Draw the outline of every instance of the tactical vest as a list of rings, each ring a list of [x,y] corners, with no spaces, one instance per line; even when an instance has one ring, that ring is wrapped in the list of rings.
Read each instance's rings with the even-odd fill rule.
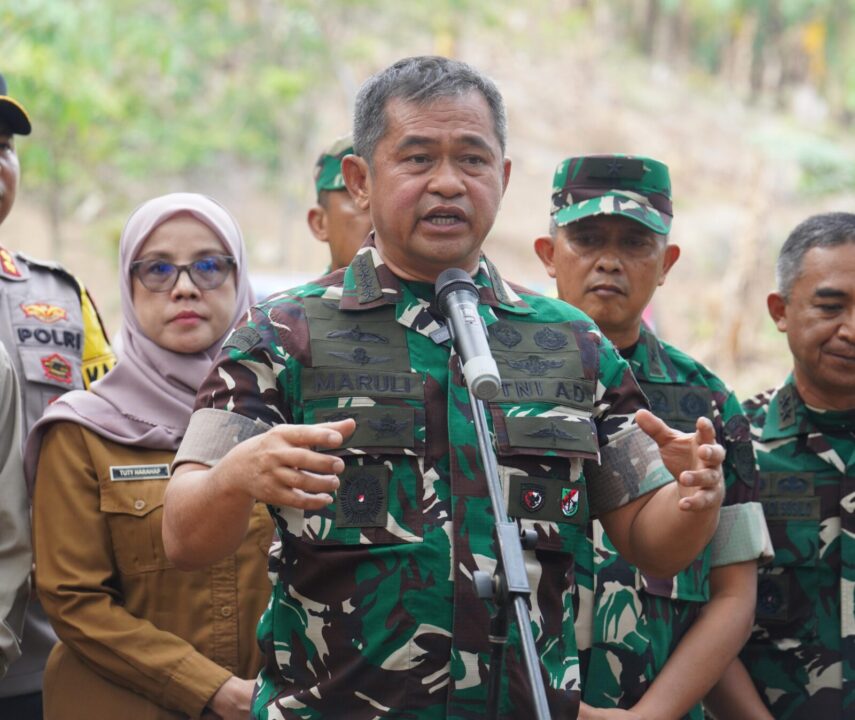
[[[475,593],[471,579],[473,559],[493,555],[493,518],[477,453],[474,428],[468,418],[469,402],[457,361],[449,363],[450,343],[404,327],[396,318],[396,307],[387,305],[353,313],[339,309],[337,301],[304,296],[306,327],[298,320],[289,325],[292,337],[308,335],[284,349],[288,355],[282,374],[291,422],[302,424],[356,418],[357,428],[340,449],[332,450],[346,461],[333,505],[315,511],[276,507],[276,520],[284,544],[297,537],[283,556],[301,568],[343,557],[343,550],[368,573],[373,561],[393,573],[411,556],[424,574],[451,564],[440,577],[453,595],[451,624],[435,637],[446,637],[452,652],[487,653],[488,607]],[[526,552],[533,597],[539,598],[538,626],[543,635],[555,639],[541,658],[547,668],[571,688],[581,686],[572,619],[577,595],[576,573],[578,552],[591,552],[585,536],[589,513],[582,460],[599,458],[597,430],[592,417],[599,350],[568,322],[529,322],[496,310],[499,321],[489,325],[490,343],[503,381],[499,396],[488,404],[488,423],[492,429],[509,515],[537,532],[537,550]],[[289,624],[297,617],[283,588],[275,587],[271,626],[288,639],[308,631]],[[432,636],[431,623],[444,623],[445,609],[432,616],[414,609],[415,622]],[[325,597],[365,593],[363,586],[332,589],[344,573],[339,572],[325,591]],[[562,693],[553,710],[568,713],[572,695]],[[451,686],[448,708],[457,707],[464,689]],[[287,576],[303,594],[306,571]],[[304,544],[325,547],[324,555],[304,555]],[[338,610],[326,617],[331,626],[345,621]],[[289,683],[288,667],[282,667],[282,684]],[[419,604],[411,594],[399,602]]]
[[[574,331],[565,323],[528,323],[505,317],[489,327],[489,342],[503,382],[497,397],[487,405],[505,485],[510,517],[548,524],[550,533],[564,523],[583,527],[589,518],[583,478],[572,484],[510,471],[515,456],[553,456],[579,460],[598,458],[598,441],[592,417],[594,381],[585,377]],[[305,298],[312,361],[301,369],[302,417],[295,421],[309,423],[355,418],[358,427],[338,452],[344,456],[385,455],[425,456],[427,428],[424,373],[412,372],[406,329],[395,320],[395,309],[388,306],[349,317],[337,310],[336,303],[316,298]],[[386,526],[385,506],[352,506],[348,493],[342,493],[336,511],[335,528],[360,528],[369,536],[385,537],[385,532],[372,531],[370,527]],[[359,487],[380,487],[386,484],[366,478]],[[366,517],[365,507],[375,508]],[[354,490],[355,496],[362,497],[364,493]],[[362,397],[358,405],[350,401]]]

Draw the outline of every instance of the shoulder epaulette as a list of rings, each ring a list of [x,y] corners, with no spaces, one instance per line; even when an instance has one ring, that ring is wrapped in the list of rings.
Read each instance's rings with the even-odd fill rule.
[[[79,292],[80,284],[71,272],[66,269],[59,263],[55,261],[34,258],[21,252],[16,252],[15,257],[30,266],[48,270],[61,276],[73,283]]]

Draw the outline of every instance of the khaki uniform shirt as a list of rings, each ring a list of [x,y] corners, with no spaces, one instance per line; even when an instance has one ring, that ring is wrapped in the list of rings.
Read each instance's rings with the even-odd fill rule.
[[[266,604],[271,588],[266,576],[266,557],[274,529],[263,505],[256,506],[246,538],[236,554],[202,572],[179,572],[167,560],[161,538],[162,506],[173,452],[123,446],[109,441],[75,423],[56,423],[46,431],[38,467],[33,516],[38,588],[43,605],[62,643],[53,650],[44,678],[46,719],[149,718],[198,717],[211,697],[232,674],[252,679],[260,668],[260,653],[254,641],[254,627]],[[148,711],[128,710],[128,698]]]

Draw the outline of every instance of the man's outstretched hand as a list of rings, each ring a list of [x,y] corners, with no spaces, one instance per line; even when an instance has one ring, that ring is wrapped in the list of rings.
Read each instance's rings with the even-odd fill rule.
[[[672,428],[647,410],[639,410],[636,415],[636,421],[639,427],[657,443],[663,462],[668,470],[677,480],[679,488],[679,509],[686,511],[701,511],[720,506],[724,495],[722,464],[725,457],[725,449],[716,442],[713,425],[707,417],[697,419],[695,433],[684,433]]]

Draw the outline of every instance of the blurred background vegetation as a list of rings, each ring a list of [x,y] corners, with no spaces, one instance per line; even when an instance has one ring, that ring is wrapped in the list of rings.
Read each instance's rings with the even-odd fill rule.
[[[239,219],[251,250],[252,271],[291,278],[315,275],[327,264],[326,249],[311,239],[304,216],[313,201],[312,166],[320,148],[349,129],[354,94],[365,77],[404,55],[443,54],[470,62],[495,79],[505,95],[510,119],[509,154],[515,164],[504,207],[485,248],[509,277],[546,292],[552,290],[531,248],[533,238],[546,230],[553,167],[565,156],[597,152],[626,152],[652,156],[670,165],[676,206],[672,240],[684,247],[681,260],[654,301],[654,318],[662,336],[701,358],[745,395],[779,381],[790,365],[786,347],[765,314],[765,297],[773,284],[774,256],[791,228],[810,213],[855,208],[855,83],[854,0],[590,0],[434,0],[430,3],[365,0],[20,0],[0,6],[0,70],[31,115],[35,132],[18,143],[23,179],[17,207],[0,231],[0,242],[13,249],[62,260],[91,287],[113,332],[119,317],[114,257],[121,226],[134,207],[150,196],[176,190],[205,191],[224,203]]]

